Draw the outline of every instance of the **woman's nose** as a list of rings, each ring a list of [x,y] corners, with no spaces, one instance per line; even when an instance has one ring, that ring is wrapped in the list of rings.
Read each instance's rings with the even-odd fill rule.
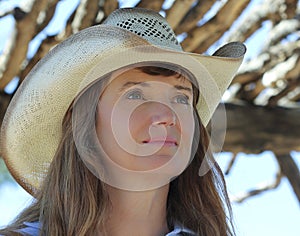
[[[163,104],[157,103],[155,103],[155,104],[152,109],[153,109],[153,112],[151,117],[152,125],[158,125],[171,126],[175,126],[176,124],[176,115],[172,109],[168,106]]]

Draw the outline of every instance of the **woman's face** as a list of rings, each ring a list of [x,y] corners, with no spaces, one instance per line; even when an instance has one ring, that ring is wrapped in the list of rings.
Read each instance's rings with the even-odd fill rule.
[[[97,109],[96,132],[102,148],[108,158],[118,165],[131,171],[146,171],[156,169],[167,163],[173,158],[177,158],[178,161],[173,162],[178,164],[187,163],[190,158],[190,152],[194,132],[193,101],[193,96],[192,85],[189,80],[178,76],[149,75],[137,69],[130,69],[114,78],[105,89],[100,97]]]

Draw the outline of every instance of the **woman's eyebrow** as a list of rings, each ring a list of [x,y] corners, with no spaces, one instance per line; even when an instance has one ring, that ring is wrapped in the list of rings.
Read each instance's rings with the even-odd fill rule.
[[[150,84],[149,84],[145,82],[139,82],[129,81],[125,83],[124,83],[120,89],[118,90],[121,91],[122,91],[127,88],[135,85],[140,85],[144,87],[150,87]]]
[[[129,81],[125,83],[124,83],[120,89],[118,90],[121,91],[122,91],[127,88],[135,85],[139,85],[143,87],[151,87],[151,85],[150,84],[146,82],[141,82]],[[192,89],[191,88],[180,85],[174,85],[174,88],[178,90],[182,90],[187,91],[191,93],[192,93]]]
[[[192,89],[191,88],[180,85],[174,85],[174,89],[175,88],[178,90],[184,90],[189,92],[192,93]]]

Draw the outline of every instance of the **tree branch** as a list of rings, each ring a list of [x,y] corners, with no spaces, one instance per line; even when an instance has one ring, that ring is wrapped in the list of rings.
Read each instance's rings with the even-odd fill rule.
[[[13,15],[14,13],[14,9],[4,12],[0,12],[0,18],[3,18],[9,15]]]
[[[52,19],[54,15],[56,8],[57,4],[59,0],[51,0],[53,1],[48,1],[48,5],[46,9],[45,9],[43,13],[44,15],[43,19],[41,19],[36,23],[38,23],[35,35],[33,36],[35,36],[43,30],[45,30],[44,29]],[[40,14],[41,16],[41,13]]]
[[[138,7],[145,8],[154,10],[155,11],[160,11],[162,8],[162,6],[164,2],[164,0],[150,0],[152,1],[146,0],[140,0],[138,4],[135,6]]]
[[[227,166],[226,170],[224,171],[225,175],[228,175],[230,172],[233,166],[236,161],[236,159],[237,155],[235,154],[234,153],[230,161]]]
[[[175,29],[186,13],[187,13],[194,1],[195,0],[184,0],[182,1],[175,1],[171,8],[166,11],[166,19],[172,28]]]
[[[57,39],[59,38],[56,36],[48,36],[47,38],[42,41],[37,51],[33,57],[34,58],[31,58],[25,68],[21,71],[20,76],[20,82],[22,82],[25,78],[27,75],[32,69],[40,59],[41,59],[49,52],[51,48],[60,42],[61,42],[61,39]]]
[[[275,156],[278,162],[281,169],[282,174],[285,176],[286,176],[290,183],[299,202],[300,204],[300,174],[299,169],[296,164],[295,162],[289,154],[286,154],[275,151]]]
[[[294,33],[300,29],[300,24],[299,20],[295,19],[290,19],[288,20],[283,20],[272,28],[269,33],[265,44],[262,50],[265,51],[267,51],[270,46],[277,44],[279,44],[281,40],[288,36],[289,34]]]
[[[201,27],[197,27],[191,30],[188,37],[182,42],[183,48],[187,51],[193,51],[197,53],[200,53],[205,51],[225,33],[230,27],[247,5],[251,1],[247,0],[242,1],[238,0],[231,0],[226,3],[215,16]]]
[[[5,86],[18,74],[22,64],[26,57],[29,43],[35,34],[36,32],[37,20],[41,11],[45,11],[47,6],[48,0],[38,0],[40,1],[35,1],[30,12],[21,20],[17,21],[16,26],[15,33],[15,37],[12,38],[11,46],[8,51],[8,53],[4,56],[7,57],[3,60],[6,62],[5,65],[1,65],[4,70],[0,71],[0,75],[2,72],[2,77],[0,80],[0,90],[4,90]]]
[[[246,17],[241,21],[240,22],[234,30],[230,31],[228,36],[227,36],[225,41],[244,41],[248,38],[261,27],[262,23],[266,20],[271,19],[277,17],[278,19],[279,15],[277,14],[279,7],[283,5],[281,0],[265,0],[263,3],[259,4],[249,11]]]
[[[295,90],[300,87],[300,77],[297,76],[296,78],[291,78],[289,82],[290,83],[285,83],[287,84],[285,88],[280,91],[282,92],[280,92],[274,96],[270,97],[269,101],[268,102],[268,106],[273,107],[277,106],[279,101],[283,98],[285,98],[285,103],[290,103],[286,105],[288,105],[294,103],[286,97],[291,92]],[[299,65],[298,67],[293,68],[293,71],[299,71],[300,69]],[[287,76],[284,80],[285,80],[289,77]],[[300,58],[298,58],[298,61],[300,61]]]
[[[175,32],[176,34],[180,34],[184,32],[189,33],[189,32],[192,28],[196,27],[197,23],[201,20],[207,11],[213,6],[216,1],[217,0],[201,0],[192,8],[191,8],[182,20],[178,26],[178,27],[175,28]]]
[[[297,8],[298,0],[285,0],[285,7],[284,12],[287,18],[290,19],[294,17],[297,10]]]
[[[299,133],[300,121],[300,108],[287,109],[278,107],[272,108],[268,108],[260,106],[252,106],[248,104],[244,105],[228,104],[227,102],[226,107],[227,124],[225,141],[223,147],[223,151],[226,151],[234,153],[239,153],[241,152],[251,154],[258,154],[266,150],[276,151],[282,153],[288,153],[292,150],[296,151],[300,151],[300,137]],[[217,122],[214,126],[214,133],[223,132],[223,129]],[[218,116],[222,110],[217,109],[213,116]],[[221,140],[212,140],[214,146],[214,142],[220,143]]]
[[[116,0],[112,0],[108,1],[105,1],[104,3],[103,10],[104,8],[104,13],[105,17],[109,15],[112,12],[119,7],[119,2]]]
[[[73,33],[75,33],[79,31],[92,25],[97,15],[98,11],[98,0],[82,0],[84,1],[80,1],[80,3],[78,7],[77,8],[76,13],[73,20],[72,25]]]
[[[5,92],[1,92],[0,90],[0,127],[1,127],[4,116],[8,106],[12,97],[12,94],[6,94]]]
[[[263,193],[270,190],[277,188],[281,182],[282,176],[281,172],[277,173],[275,179],[270,183],[262,183],[258,186],[255,188],[246,192],[240,194],[232,199],[233,201],[234,202],[241,203],[245,201],[245,200],[249,198]]]
[[[230,96],[236,99],[244,100],[254,104],[254,99],[256,99],[260,92],[267,88],[271,88],[274,89],[273,93],[265,93],[260,99],[257,104],[262,105],[267,105],[270,97],[275,95],[275,88],[276,90],[276,95],[286,88],[276,81],[282,80],[282,82],[286,84],[297,79],[300,72],[299,51],[300,41],[295,42],[289,42],[284,44],[280,43],[269,48],[269,50],[261,54],[257,57],[248,62],[245,62],[240,70],[240,73],[233,79],[232,84],[241,84],[240,88],[231,92]],[[264,84],[262,83],[262,79],[264,80]],[[274,105],[274,103],[268,105]]]

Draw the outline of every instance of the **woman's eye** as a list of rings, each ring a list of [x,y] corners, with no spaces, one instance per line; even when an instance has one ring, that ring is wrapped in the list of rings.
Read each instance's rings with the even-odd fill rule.
[[[175,97],[175,102],[177,103],[189,105],[189,97],[186,95],[179,95]]]
[[[144,99],[143,94],[142,95],[141,91],[136,91],[136,90],[134,91],[129,91],[131,92],[127,93],[126,98],[131,99],[137,100],[140,99]]]

